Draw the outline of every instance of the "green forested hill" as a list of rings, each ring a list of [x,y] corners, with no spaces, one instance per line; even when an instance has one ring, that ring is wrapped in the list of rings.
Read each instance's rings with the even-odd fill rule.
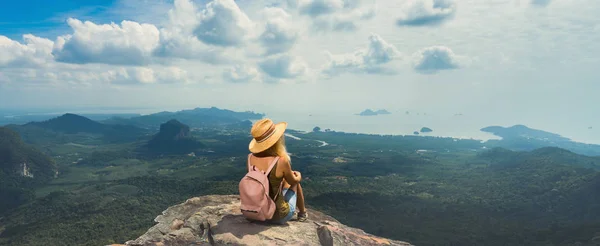
[[[13,207],[31,199],[33,191],[31,187],[36,184],[45,183],[54,177],[57,169],[54,162],[48,157],[33,147],[25,144],[23,142],[17,133],[5,127],[0,127],[0,214]]]

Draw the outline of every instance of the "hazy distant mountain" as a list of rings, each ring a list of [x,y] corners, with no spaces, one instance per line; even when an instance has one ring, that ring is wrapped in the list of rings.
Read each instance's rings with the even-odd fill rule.
[[[61,116],[44,121],[40,122],[31,122],[24,125],[27,126],[35,126],[60,132],[69,133],[73,134],[82,132],[85,133],[95,133],[100,134],[104,132],[107,126],[98,122],[96,122],[85,117],[73,114],[68,113]]]
[[[150,154],[188,154],[204,147],[202,143],[193,138],[190,134],[190,127],[178,121],[174,119],[160,125],[160,131],[150,140],[146,146]]]
[[[40,113],[25,111],[12,111],[8,112],[0,112],[0,125],[17,124],[25,124],[29,122],[39,122],[48,120],[63,115],[58,113],[55,114],[51,113]],[[89,119],[97,121],[104,120],[114,117],[130,118],[140,116],[139,114],[113,113],[114,114],[90,113],[83,113],[77,115],[83,116]]]
[[[600,156],[600,145],[580,143],[571,140],[558,134],[530,128],[523,125],[516,125],[509,127],[493,126],[482,128],[481,131],[488,132],[503,138],[500,140],[490,140],[486,142],[486,145],[490,146],[507,148],[513,150],[518,150],[527,151],[545,147],[557,147],[571,151],[579,154],[595,156]]]
[[[61,136],[51,133],[43,133],[42,129],[55,132],[70,134],[85,133],[103,135],[106,140],[110,142],[114,142],[133,141],[147,132],[146,130],[130,125],[113,125],[103,124],[85,117],[79,115],[67,113],[61,116],[40,122],[31,122],[19,127],[17,126],[9,126],[14,129],[24,136],[31,137],[36,137],[29,132],[36,132],[36,134],[51,135],[58,138]]]
[[[481,131],[488,132],[500,137],[507,139],[510,138],[530,138],[547,141],[552,141],[556,142],[565,141],[570,141],[570,139],[563,137],[558,134],[548,132],[540,130],[530,128],[526,126],[522,125],[515,125],[510,127],[492,126],[486,127],[481,129]]]
[[[197,108],[189,110],[183,110],[175,112],[169,112],[165,111],[153,114],[130,118],[115,117],[102,122],[104,123],[119,124],[125,124],[148,128],[156,128],[161,124],[172,119],[175,119],[182,122],[185,122],[193,127],[197,127],[235,124],[245,120],[261,119],[265,115],[249,111],[245,112],[237,112],[230,110],[212,107],[210,108]]]

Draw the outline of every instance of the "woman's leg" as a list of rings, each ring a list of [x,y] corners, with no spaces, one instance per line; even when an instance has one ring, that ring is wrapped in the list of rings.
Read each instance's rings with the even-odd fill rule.
[[[299,183],[296,185],[290,186],[289,190],[290,189],[296,193],[297,197],[297,201],[296,205],[298,209],[298,212],[302,213],[306,212],[304,197],[302,188],[300,183]]]
[[[302,188],[300,183],[298,183],[297,188],[296,195],[297,193],[297,205],[298,211],[302,213],[306,211],[304,197]]]
[[[284,178],[283,183],[284,181],[283,188],[285,189],[289,189],[295,192],[297,196],[297,205],[296,203],[299,212],[306,212],[305,203],[303,192],[303,190],[300,183],[299,183],[296,185],[292,186],[288,183],[287,183]]]

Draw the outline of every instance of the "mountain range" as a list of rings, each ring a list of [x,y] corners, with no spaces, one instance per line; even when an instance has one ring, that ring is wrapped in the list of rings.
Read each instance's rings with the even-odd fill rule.
[[[67,113],[58,117],[39,122],[32,122],[22,125],[8,125],[8,127],[18,132],[28,142],[34,142],[41,139],[40,134],[50,141],[56,141],[65,137],[61,134],[68,134],[72,135],[79,134],[89,134],[100,135],[108,142],[123,142],[134,141],[140,137],[145,135],[148,131],[145,129],[130,125],[116,125],[104,124],[76,114]]]
[[[187,124],[192,127],[221,126],[240,123],[240,121],[249,120],[260,119],[265,116],[262,114],[249,111],[243,112],[237,112],[230,110],[213,107],[209,108],[198,108],[173,112],[165,111],[148,115],[129,118],[115,117],[102,121],[102,123],[111,124],[121,124],[132,125],[145,128],[158,128],[159,125],[172,119],[176,119]]]
[[[600,145],[576,142],[569,139],[558,134],[536,129],[533,129],[523,125],[516,125],[508,127],[493,126],[482,128],[481,131],[488,132],[500,137],[500,140],[490,140],[485,142],[485,145],[493,147],[501,147],[519,151],[528,151],[545,147],[559,147],[579,154],[593,156],[600,156]]]

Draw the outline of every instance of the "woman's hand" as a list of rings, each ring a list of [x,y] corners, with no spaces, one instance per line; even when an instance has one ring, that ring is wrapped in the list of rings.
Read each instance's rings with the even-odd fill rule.
[[[301,173],[297,171],[293,171],[293,174],[297,182],[300,182],[302,178],[302,177]]]

